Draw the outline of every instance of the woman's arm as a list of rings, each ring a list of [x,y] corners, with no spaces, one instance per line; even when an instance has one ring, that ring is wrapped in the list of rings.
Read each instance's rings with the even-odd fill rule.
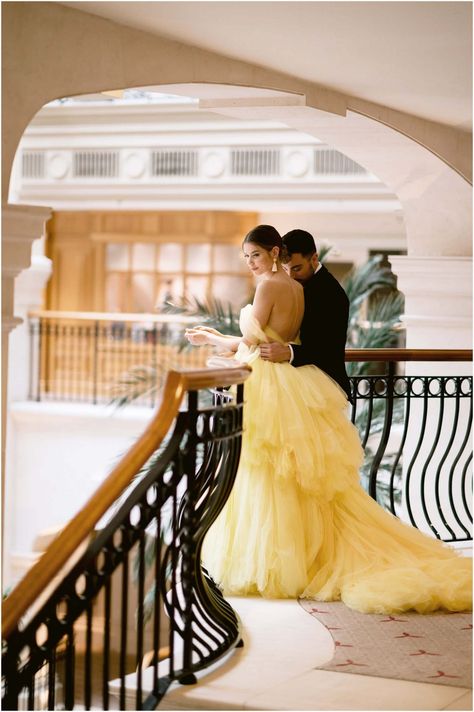
[[[185,330],[185,336],[192,345],[198,346],[207,344],[217,346],[232,351],[236,351],[243,337],[236,337],[222,334],[216,330],[205,327],[201,327],[197,327]]]

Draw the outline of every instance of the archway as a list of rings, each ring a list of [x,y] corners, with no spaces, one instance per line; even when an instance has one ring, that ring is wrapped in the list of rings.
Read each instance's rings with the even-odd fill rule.
[[[112,22],[59,4],[49,3],[7,3],[4,8],[4,65],[7,70],[4,85],[4,128],[3,199],[6,204],[11,166],[21,136],[32,117],[47,102],[60,97],[128,87],[186,84],[218,90],[207,94],[207,106],[227,112],[251,112],[252,116],[274,116],[301,130],[316,134],[382,178],[396,192],[405,210],[409,255],[397,261],[400,287],[407,297],[407,314],[421,339],[408,344],[437,346],[447,338],[438,326],[439,304],[443,305],[444,326],[450,329],[450,344],[456,346],[470,345],[470,217],[470,135],[465,131],[441,125],[346,95],[327,87]],[[6,205],[4,211],[3,314],[6,337],[3,344],[4,384],[6,380],[8,332],[16,325],[13,312],[14,277],[29,264],[31,242],[39,237],[49,211],[36,207]],[[220,94],[222,86],[232,86],[231,93]],[[432,299],[433,283],[439,299]],[[447,273],[449,279],[438,279]]]

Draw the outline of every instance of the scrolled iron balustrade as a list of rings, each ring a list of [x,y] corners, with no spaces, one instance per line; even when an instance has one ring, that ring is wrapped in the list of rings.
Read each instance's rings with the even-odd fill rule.
[[[187,409],[175,414],[175,427],[123,494],[119,504],[107,509],[107,521],[89,542],[83,554],[28,620],[19,621],[13,610],[14,601],[5,601],[3,667],[3,709],[72,709],[76,706],[127,709],[127,687],[135,686],[135,699],[128,706],[134,709],[154,709],[174,680],[186,684],[196,681],[195,673],[215,662],[241,643],[239,618],[200,564],[201,544],[205,534],[224,505],[232,489],[240,454],[242,428],[243,382],[250,370],[243,368],[220,372],[221,383],[236,383],[235,398],[225,397],[220,405],[200,408],[198,390],[189,391]],[[23,613],[29,610],[36,597],[27,588],[36,585],[34,569],[23,580]],[[213,385],[204,371],[193,382],[202,387]],[[21,591],[10,595],[21,602]],[[150,631],[146,626],[148,600]],[[135,568],[136,585],[131,582]]]
[[[352,400],[351,421],[358,426],[366,457],[362,469],[362,483],[372,497],[395,515],[442,540],[453,543],[472,541],[472,447],[470,438],[472,427],[472,376],[435,375],[402,375],[395,372],[398,361],[472,361],[472,352],[468,350],[411,350],[368,350],[359,355],[355,350],[347,353],[347,361],[371,360],[386,361],[387,374],[351,376]]]
[[[116,512],[54,594],[24,627],[9,627],[4,663],[6,708],[23,693],[24,706],[33,709],[42,694],[45,698],[43,706],[51,709],[61,693],[67,709],[79,699],[73,684],[80,678],[80,703],[89,708],[94,701],[94,657],[98,643],[94,625],[98,606],[103,612],[104,627],[99,636],[101,645],[101,691],[104,710],[114,703],[114,689],[120,710],[127,706],[125,678],[135,669],[136,690],[133,709],[155,707],[173,679],[192,683],[195,671],[217,659],[239,641],[238,620],[218,589],[198,566],[201,539],[230,494],[237,466],[242,412],[242,386],[235,404],[222,392],[212,408],[198,408],[197,393],[190,394],[188,413],[177,416],[175,431],[144,477],[138,480]],[[397,516],[447,542],[463,542],[471,540],[472,449],[469,442],[472,423],[472,376],[463,375],[410,375],[397,372],[397,362],[472,361],[472,351],[379,349],[346,351],[346,361],[386,362],[387,373],[351,376],[353,401],[351,419],[358,426],[366,455],[361,475],[364,486],[375,499]],[[134,557],[137,579],[135,610],[123,596],[114,606],[113,593],[119,583],[123,592],[129,583]],[[148,641],[141,625],[131,637],[130,620],[144,621],[147,599],[153,609],[153,639]],[[145,595],[146,570],[150,571],[150,537],[155,547],[151,559],[154,576],[161,583]],[[113,661],[112,625],[115,607],[120,637],[118,660]],[[163,528],[163,501],[171,503],[171,528]],[[168,645],[163,645],[158,632],[164,620],[170,624]],[[131,662],[127,651],[132,636],[134,650]],[[109,504],[123,491],[118,484]],[[202,377],[194,389],[209,386]],[[151,648],[150,669],[143,662]],[[153,691],[143,700],[143,688]],[[81,663],[82,677],[76,673]],[[36,597],[30,592],[30,605]]]

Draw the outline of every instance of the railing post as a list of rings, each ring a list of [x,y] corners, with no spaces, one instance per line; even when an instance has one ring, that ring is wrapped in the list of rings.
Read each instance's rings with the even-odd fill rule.
[[[378,447],[373,459],[369,475],[369,493],[372,498],[377,501],[377,478],[378,470],[386,449],[390,434],[392,422],[394,397],[394,385],[395,361],[388,361],[387,383],[386,404],[383,428]]]
[[[30,323],[30,373],[29,394],[28,399],[33,400],[40,401],[41,360],[41,345],[42,323],[40,318],[31,318]]]
[[[94,323],[94,338],[93,371],[93,404],[97,404],[98,382],[98,350],[99,328],[99,322],[96,320]]]
[[[185,502],[182,514],[181,545],[182,560],[181,565],[181,584],[184,601],[183,620],[183,670],[185,674],[179,680],[181,684],[195,684],[197,680],[195,676],[191,671],[192,663],[193,639],[193,613],[192,609],[193,601],[193,581],[196,575],[196,559],[195,544],[193,535],[195,527],[194,516],[196,480],[196,451],[198,398],[197,391],[189,392],[188,401],[188,440],[186,450],[185,468],[186,476],[186,485]]]

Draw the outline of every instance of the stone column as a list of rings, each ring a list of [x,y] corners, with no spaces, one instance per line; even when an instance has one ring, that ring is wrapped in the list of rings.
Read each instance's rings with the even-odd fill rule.
[[[23,319],[15,313],[15,279],[24,270],[30,266],[31,260],[32,243],[43,235],[45,221],[49,218],[51,211],[47,207],[5,204],[2,208],[2,380],[3,384],[2,393],[2,471],[5,472],[5,455],[8,385],[8,361],[10,332],[22,323]],[[5,482],[3,477],[2,482],[2,510],[5,502]]]
[[[9,341],[9,364],[8,402],[27,400],[29,394],[30,358],[31,348],[28,318],[28,313],[41,308],[43,299],[43,291],[52,273],[51,260],[43,255],[43,240],[37,240],[33,243],[30,267],[19,274],[15,281],[15,293],[14,297],[15,317],[23,322],[17,326],[11,335]]]
[[[407,337],[407,348],[441,348],[464,349],[472,347],[472,257],[434,256],[412,256],[391,256],[390,260],[393,272],[398,276],[398,287],[405,296],[405,312],[402,319],[406,327]]]
[[[432,523],[443,536],[450,536],[443,522],[447,522],[458,536],[463,534],[452,512],[451,499],[455,504],[456,510],[466,528],[469,524],[461,496],[461,471],[468,455],[462,444],[469,427],[469,398],[461,398],[457,414],[454,399],[446,397],[443,402],[443,427],[439,427],[441,412],[441,399],[428,397],[426,414],[424,398],[411,398],[410,426],[403,453],[402,518],[409,521],[406,494],[407,480],[409,475],[410,506],[417,523],[426,522],[420,495],[422,490],[425,494],[425,504]],[[405,312],[402,319],[406,326],[407,348],[440,349],[468,349],[472,347],[472,291],[471,282],[472,258],[449,256],[394,256],[389,258],[394,273],[398,275],[398,287],[405,295]],[[471,362],[406,362],[405,374],[415,376],[458,376],[471,374]],[[437,485],[438,467],[440,467],[439,491],[440,503],[443,514],[439,513],[435,495]],[[421,524],[421,528],[430,534],[430,526]],[[461,461],[456,459],[462,451]]]

